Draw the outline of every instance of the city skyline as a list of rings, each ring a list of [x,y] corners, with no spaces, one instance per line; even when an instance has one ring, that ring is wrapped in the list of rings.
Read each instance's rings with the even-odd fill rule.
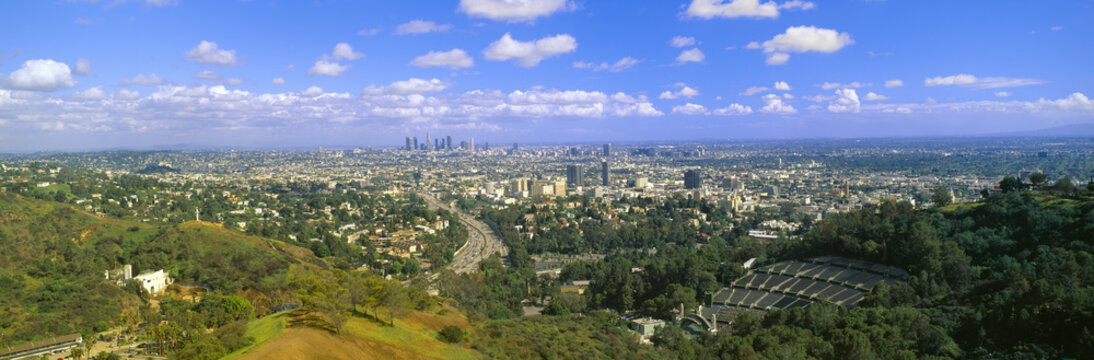
[[[927,2],[855,1],[842,3],[731,1],[620,2],[463,0],[422,7],[415,3],[373,4],[325,2],[93,1],[6,3],[0,27],[10,36],[0,43],[0,152],[131,148],[313,148],[317,145],[402,147],[405,136],[440,135],[498,143],[577,143],[982,135],[1091,124],[1094,70],[1084,63],[1092,52],[1083,37],[1094,29],[1091,4],[992,4]]]

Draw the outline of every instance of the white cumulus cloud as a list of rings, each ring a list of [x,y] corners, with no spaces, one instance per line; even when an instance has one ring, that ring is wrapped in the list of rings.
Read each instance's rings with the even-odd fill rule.
[[[318,60],[309,70],[308,75],[314,76],[316,75],[338,77],[342,76],[345,71],[349,69],[349,65],[343,65],[339,63],[323,60]]]
[[[753,111],[751,107],[738,104],[734,103],[726,107],[717,109],[712,112],[714,115],[727,116],[733,116],[746,115],[752,113]]]
[[[1009,97],[1013,94],[1011,92],[1005,91],[1000,91],[993,94],[997,97]]]
[[[357,60],[363,58],[366,54],[354,50],[348,43],[343,42],[336,44],[330,55],[324,55],[323,59],[336,61],[345,60]]]
[[[194,48],[184,53],[185,58],[191,61],[202,63],[224,66],[230,66],[237,65],[238,61],[235,50],[229,50],[219,49],[217,43],[203,40]]]
[[[323,89],[317,86],[311,86],[306,89],[300,93],[300,95],[308,97],[315,97],[321,95],[325,93]]]
[[[683,51],[676,59],[677,64],[683,64],[689,62],[701,62],[705,60],[705,56],[703,52],[697,48],[692,49]]]
[[[780,97],[774,94],[763,95],[762,99],[766,105],[759,111],[768,114],[779,114],[784,115],[797,113],[797,111],[794,107],[788,104],[784,103]]]
[[[559,11],[564,11],[575,7],[567,0],[461,0],[458,10],[472,17],[486,18],[497,21],[516,22],[531,22],[540,17],[545,17]]]
[[[887,80],[883,85],[887,88],[902,87],[904,84],[902,80],[896,79],[892,79],[894,80]]]
[[[820,28],[812,26],[789,27],[785,32],[761,43],[755,42],[748,44],[747,49],[763,49],[764,53],[768,54],[767,65],[780,65],[786,63],[789,58],[789,53],[815,52],[830,53],[837,51],[846,46],[855,44],[849,33],[841,33],[835,30]]]
[[[762,2],[758,0],[693,0],[686,10],[686,15],[690,17],[708,19],[716,17],[729,18],[747,17],[756,18],[773,18],[778,17],[781,9],[793,9],[808,10],[816,7],[815,3],[799,0],[792,0],[779,4],[773,1]]]
[[[700,94],[698,90],[690,87],[683,83],[678,83],[676,84],[672,85],[680,90],[674,91],[666,91],[660,94],[659,99],[666,99],[691,98]]]
[[[1033,108],[1039,107],[1042,109],[1056,109],[1068,111],[1073,111],[1094,112],[1094,102],[1082,93],[1074,92],[1066,98],[1055,100],[1047,100],[1043,98],[1039,99]]]
[[[707,114],[707,110],[704,106],[697,104],[690,103],[686,103],[686,104],[673,107],[672,113],[676,114],[689,115],[700,115]]]
[[[724,0],[693,0],[686,10],[687,16],[708,19],[718,17],[731,18],[744,17],[765,18],[763,17],[773,18],[779,16],[779,7],[775,2],[771,1],[762,3],[758,0],[731,0],[727,2]]]
[[[768,56],[765,61],[765,64],[770,65],[781,65],[786,63],[789,59],[789,54],[785,53],[773,53]]]
[[[853,112],[859,112],[861,107],[861,103],[855,89],[838,89],[836,92],[836,99],[829,103],[828,110],[830,112],[838,113]]]
[[[787,91],[791,90],[791,88],[786,81],[778,81],[774,83],[774,87],[776,90]]]
[[[271,80],[272,83],[278,85],[285,84],[285,80],[283,78],[279,77]]]
[[[77,82],[72,78],[72,73],[68,65],[49,59],[37,59],[24,62],[20,69],[14,71],[8,76],[7,87],[12,89],[27,90],[50,92],[66,88],[70,88],[76,86]]]
[[[872,92],[869,92],[861,98],[865,101],[876,101],[887,100],[890,98],[887,96],[883,95]]]
[[[484,52],[484,57],[488,60],[502,61],[514,59],[519,66],[526,67],[534,67],[546,58],[575,51],[578,45],[575,38],[567,34],[561,34],[532,41],[524,42],[513,39],[510,34],[506,33],[499,40],[492,42]]]
[[[432,51],[427,54],[415,58],[410,64],[420,67],[447,67],[451,69],[470,68],[475,64],[473,60],[464,50],[456,48],[449,51]]]

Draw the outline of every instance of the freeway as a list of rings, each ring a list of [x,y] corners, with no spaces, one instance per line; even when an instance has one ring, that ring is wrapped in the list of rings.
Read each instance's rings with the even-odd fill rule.
[[[428,193],[418,193],[426,202],[431,209],[442,208],[457,215],[468,231],[468,240],[454,254],[453,261],[447,266],[457,273],[466,273],[478,269],[479,262],[495,253],[499,253],[503,257],[507,255],[507,250],[500,238],[488,225],[460,210],[443,203]],[[434,271],[434,278],[438,273]]]

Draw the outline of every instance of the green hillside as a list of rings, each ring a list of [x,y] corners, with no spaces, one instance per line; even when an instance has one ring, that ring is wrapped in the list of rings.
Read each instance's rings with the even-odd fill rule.
[[[543,316],[524,320],[514,319],[487,321],[473,331],[471,337],[471,346],[492,358],[511,359],[616,359],[667,358],[667,355],[650,346],[640,344],[636,333],[626,330],[622,320],[606,312],[595,311],[585,316]]]
[[[449,307],[439,307],[423,311],[413,311],[395,320],[393,325],[358,315],[349,316],[342,332],[334,332],[301,320],[314,318],[315,314],[300,310],[266,317],[249,323],[245,336],[253,338],[254,342],[227,355],[222,359],[297,359],[302,358],[349,359],[482,359],[482,355],[467,347],[442,341],[438,334],[445,325],[466,328],[470,325],[461,313]]]
[[[134,273],[150,270],[167,269],[177,282],[204,282],[222,294],[243,293],[259,308],[271,301],[263,292],[280,287],[290,264],[306,261],[309,251],[273,241],[232,232],[208,223],[191,222],[178,225],[153,226],[94,216],[65,204],[32,199],[8,193],[0,193],[0,290],[0,344],[11,344],[76,332],[88,333],[136,321],[142,303],[136,288],[120,288],[104,279],[104,271],[132,263]]]

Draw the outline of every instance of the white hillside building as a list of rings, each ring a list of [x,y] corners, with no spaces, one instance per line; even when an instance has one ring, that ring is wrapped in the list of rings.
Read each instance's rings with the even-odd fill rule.
[[[132,266],[127,264],[122,267],[117,269],[105,271],[105,276],[107,280],[113,280],[117,285],[121,286],[131,281],[138,281],[141,286],[149,293],[155,296],[161,295],[168,285],[173,284],[173,279],[170,278],[167,272],[163,270],[151,271],[147,271],[132,277]]]
[[[133,278],[134,281],[138,281],[144,289],[153,295],[161,295],[163,292],[173,281],[163,269],[152,272],[145,272],[138,275]]]

